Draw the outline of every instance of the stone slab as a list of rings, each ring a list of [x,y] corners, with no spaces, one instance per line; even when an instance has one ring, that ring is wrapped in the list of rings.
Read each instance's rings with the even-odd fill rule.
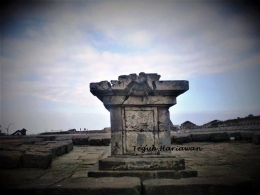
[[[188,143],[192,141],[191,136],[190,134],[184,134],[182,135],[177,135],[172,137],[171,139],[171,143],[181,144],[184,143]]]
[[[110,156],[104,159],[99,160],[99,170],[184,170],[185,168],[185,160],[180,158],[172,157],[164,158],[157,155],[157,157],[150,157],[152,156],[146,157],[135,157],[133,158],[128,156],[124,158],[122,154],[122,157],[116,157]]]
[[[27,152],[21,156],[22,166],[22,167],[29,168],[42,168],[44,169],[50,166],[52,162],[52,154],[50,153],[32,152]]]
[[[211,140],[211,141],[216,142],[226,141],[230,141],[230,135],[226,132],[222,132],[224,133],[212,133],[210,134]]]
[[[192,141],[197,142],[210,142],[211,141],[210,134],[203,133],[205,134],[201,133],[197,133],[195,134],[191,134],[191,137]]]
[[[179,180],[171,179],[154,179],[146,180],[142,181],[142,187],[143,185],[142,194],[163,195],[161,194],[168,195],[191,195],[189,194],[196,195],[205,195],[203,194],[212,195],[222,194],[229,195],[236,195],[249,194],[252,190],[252,183],[249,181],[236,178],[228,177],[214,177],[204,178],[192,177],[194,178],[177,179]]]
[[[53,179],[38,180],[32,183],[5,189],[8,192],[17,192],[23,194],[40,194],[45,195],[49,194],[76,195],[91,195],[95,194],[118,195],[124,194],[129,195],[141,195],[141,182],[139,178],[127,177],[114,178],[110,178],[106,177],[107,178],[70,178],[63,180],[59,182],[54,182]]]
[[[102,145],[105,146],[109,146],[110,144],[111,139],[109,138],[103,138],[102,141]]]
[[[131,96],[127,98],[125,97],[127,96],[104,96],[102,100],[103,100],[104,105],[108,107],[112,106],[113,105],[121,105],[123,104],[124,106],[131,105],[140,105],[138,106],[145,105],[158,105],[171,106],[176,104],[176,97],[171,96],[167,96],[159,95],[157,96]],[[109,108],[111,109],[113,107]]]
[[[190,167],[186,167],[186,169],[177,171],[173,170],[99,170],[97,162],[88,172],[88,177],[93,177],[97,178],[102,177],[121,177],[125,176],[130,177],[137,177],[141,179],[141,180],[152,179],[168,178],[172,179],[176,179],[192,177],[196,177],[198,176],[198,172]]]
[[[123,135],[122,131],[114,131],[116,132],[112,132],[111,135],[111,154],[114,155],[118,155],[123,154]]]
[[[74,145],[88,145],[88,136],[82,136],[80,137],[74,137],[72,138],[73,144]]]
[[[89,137],[88,144],[88,145],[93,146],[102,146],[102,138],[99,137],[95,138],[91,137],[90,139]]]
[[[18,151],[0,151],[0,168],[9,169],[18,168],[20,167],[22,163],[21,164],[21,159],[22,153]]]

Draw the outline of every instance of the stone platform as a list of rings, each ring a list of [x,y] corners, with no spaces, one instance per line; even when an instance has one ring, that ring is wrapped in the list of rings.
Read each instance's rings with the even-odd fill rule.
[[[171,155],[150,155],[136,156],[126,155],[124,156],[120,155],[116,156],[108,156],[107,158],[101,159],[90,169],[88,173],[88,177],[124,177],[122,176],[139,177],[141,180],[150,179],[167,178],[176,179],[192,177],[197,177],[197,171],[190,168],[191,167],[185,168],[185,160],[181,158]]]
[[[107,158],[99,160],[99,169],[102,170],[114,170],[112,171],[119,170],[169,170],[167,169],[176,170],[184,170],[185,168],[185,160],[174,156],[153,155],[135,156],[127,155],[121,156],[123,155],[115,156],[108,156]]]
[[[193,177],[197,177],[197,171],[193,169],[188,167],[184,170],[157,170],[99,170],[98,165],[99,164],[95,164],[88,172],[88,177],[96,177],[94,178],[103,177],[125,177],[123,176],[132,177],[137,177],[141,179],[142,181],[148,179],[159,179],[163,178],[176,179]]]

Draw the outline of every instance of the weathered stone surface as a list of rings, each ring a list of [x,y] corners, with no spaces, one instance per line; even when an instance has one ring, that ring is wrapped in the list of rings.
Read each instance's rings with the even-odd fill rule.
[[[28,150],[28,152],[33,153],[43,153],[52,154],[52,157],[53,159],[57,157],[56,154],[56,148],[51,147],[46,145],[47,146],[41,147],[33,147]]]
[[[62,142],[55,141],[51,141],[45,142],[42,144],[40,145],[43,147],[32,147],[28,150],[31,152],[37,152],[50,153],[52,154],[52,158],[55,158],[62,155],[66,153],[68,153],[73,149],[73,145],[71,140],[69,141],[60,141]]]
[[[185,167],[185,170],[173,171],[175,170],[162,170],[156,171],[156,178],[159,179],[163,178],[166,179],[177,179],[184,178],[197,177],[198,175],[198,171],[195,170],[190,168],[191,167]]]
[[[195,195],[201,195],[205,194],[212,195],[220,194],[231,195],[246,194],[252,190],[252,182],[244,180],[230,177],[222,178],[224,177],[205,178],[191,177],[193,178],[177,179],[179,180],[173,179],[159,179],[161,180],[155,179],[145,180],[142,182],[143,188],[143,194],[162,195],[160,194],[168,195],[172,194],[177,195],[186,195],[190,194]]]
[[[25,145],[13,146],[2,145],[1,147],[0,145],[0,151],[15,151],[24,153],[28,150],[23,146]]]
[[[181,175],[181,178],[185,178],[196,177],[198,176],[198,171],[191,168],[187,166],[186,165],[185,170],[181,170],[179,171]]]
[[[173,179],[181,179],[182,177],[182,176],[180,171],[172,170],[160,170],[155,172],[156,177],[155,178],[158,179],[164,178],[165,180],[166,178]],[[153,178],[149,178],[149,179],[153,179]]]
[[[99,161],[99,169],[102,170],[184,170],[185,168],[185,163],[184,159],[170,157],[166,158],[167,157],[161,157],[157,155],[156,156],[140,157],[130,157],[132,156],[124,157],[110,157],[100,160]]]
[[[188,167],[184,170],[177,170],[179,171],[173,170],[125,170],[99,170],[98,165],[99,164],[95,164],[88,172],[88,177],[121,177],[125,176],[132,177],[139,177],[143,182],[143,180],[152,179],[158,179],[165,178],[176,179],[192,177],[197,177],[198,173],[197,171]]]
[[[57,137],[58,136],[48,135],[38,135],[37,137],[38,139],[42,139],[44,141],[54,141]],[[37,142],[41,142],[43,141],[39,141]]]
[[[141,195],[141,182],[139,178],[127,177],[114,178],[110,177],[102,178],[85,178],[79,177],[81,178],[77,178],[59,179],[60,180],[50,178],[33,181],[30,183],[25,183],[22,185],[14,186],[8,188],[4,188],[6,192],[10,193],[27,194],[32,194],[47,195],[51,194],[60,195],[91,195],[95,194],[99,195],[103,194],[110,195],[119,195],[123,194],[130,195]]]
[[[202,178],[217,177],[221,177],[225,178],[228,175],[247,180],[248,179],[252,180],[254,187],[252,193],[249,191],[243,194],[253,194],[260,190],[259,185],[260,187],[260,158],[259,153],[260,145],[243,142],[216,142],[218,143],[210,142],[193,142],[182,145],[194,147],[200,146],[203,149],[202,152],[196,152],[178,151],[174,153],[184,157],[186,161],[185,171],[188,171],[188,166],[190,166],[198,172],[198,177]],[[21,188],[29,190],[38,189],[39,186],[44,186],[48,189],[54,184],[58,189],[57,183],[58,181],[74,177],[74,178],[85,177],[86,179],[89,169],[93,166],[89,165],[85,165],[86,161],[76,160],[74,159],[81,159],[81,157],[86,157],[94,153],[99,155],[103,148],[107,149],[111,147],[90,147],[74,146],[74,148],[71,152],[56,159],[48,169],[29,168],[9,169],[0,169],[0,185],[1,189],[5,189],[9,187],[8,191],[16,188],[16,184],[21,184]],[[136,177],[145,175],[142,171],[135,171]],[[119,175],[118,171],[111,171],[110,174]],[[31,193],[31,194],[38,194],[44,190],[42,189],[35,193]],[[121,177],[128,174],[121,171]],[[98,155],[96,155],[92,160],[98,160]],[[146,175],[153,175],[150,172],[146,171]],[[153,170],[154,175],[160,171]],[[99,174],[99,177],[108,172],[104,171],[106,173]],[[134,176],[134,173],[128,173],[129,175]],[[212,188],[214,188],[215,184],[211,184]],[[21,193],[22,194],[30,194],[30,193]],[[189,193],[194,195],[194,192]],[[19,189],[17,193],[21,192]],[[48,177],[49,179],[43,180]],[[160,183],[159,179],[156,180]],[[165,175],[168,175],[166,171]],[[47,192],[46,194],[51,194]]]
[[[109,146],[110,144],[111,139],[109,138],[103,138],[102,141],[102,145],[105,146]]]
[[[153,147],[153,146],[157,147],[159,146],[155,146],[155,141],[154,132],[142,132],[128,131],[125,133],[126,137],[126,141],[125,146],[126,144],[126,154],[130,154],[134,155],[139,154],[157,154],[157,151],[146,151],[138,150],[138,148],[143,147]]]
[[[159,131],[169,131],[173,130],[173,125],[170,119],[170,113],[168,109],[169,108],[162,107],[158,107],[158,117]]]
[[[109,107],[114,105],[117,104],[124,106],[128,106],[135,105],[141,106],[162,105],[168,107],[172,106],[176,104],[176,97],[168,96],[131,96],[127,97],[123,96],[115,96],[117,97],[110,96],[107,96],[103,97],[104,104]],[[118,101],[120,102],[117,102]]]
[[[131,130],[138,131],[152,131],[157,130],[157,110],[156,108],[148,107],[143,108],[133,107],[128,107],[130,108],[125,108],[125,130],[127,131]]]
[[[0,151],[0,168],[9,169],[19,168],[21,165],[21,160],[22,152],[16,151]]]
[[[170,119],[169,107],[176,104],[176,97],[189,89],[189,85],[188,81],[159,81],[160,75],[154,73],[148,74],[142,72],[138,75],[134,74],[119,76],[117,81],[112,79],[111,83],[106,81],[102,81],[98,83],[90,83],[90,89],[91,93],[99,98],[110,112],[111,122],[111,154],[116,155],[121,154],[125,155],[130,154],[140,154],[132,149],[135,147],[145,146],[150,147],[170,146],[171,140],[169,132],[173,129],[173,125]]]
[[[67,149],[67,144],[65,143],[59,143],[61,142],[54,144],[51,146],[56,149],[55,155],[58,156],[60,156],[66,153]]]
[[[210,134],[211,140],[211,141],[216,142],[226,141],[230,141],[230,137],[228,133],[226,132],[222,132],[224,133],[212,133]]]
[[[65,153],[69,153],[72,149],[73,151],[73,142],[71,140],[66,142],[66,146]]]
[[[176,97],[189,89],[189,85],[188,81],[159,81],[160,75],[156,74],[146,74],[142,72],[138,75],[134,74],[119,76],[117,81],[112,80],[111,83],[104,81],[97,83],[90,83],[90,89],[91,93],[99,98],[103,103],[106,109],[110,111],[111,123],[111,156],[99,161],[99,170],[109,170],[102,175],[111,175],[110,170],[139,170],[143,169],[162,170],[176,170],[185,169],[185,164],[178,164],[179,161],[172,157],[167,158],[149,158],[151,157],[136,159],[127,157],[127,155],[137,156],[148,155],[160,155],[170,154],[172,150],[160,149],[161,148],[170,148],[171,144],[171,138],[170,131],[173,130],[173,125],[170,119],[169,108],[176,104]],[[112,157],[118,155],[122,157],[114,159]],[[156,176],[156,172],[147,174]],[[170,175],[177,177],[172,172]],[[119,172],[117,175],[124,174]],[[125,174],[133,174],[131,173],[124,173]],[[96,174],[103,174],[99,172]]]
[[[103,177],[137,177],[141,179],[141,180],[150,179],[156,179],[157,172],[156,170],[148,171],[147,170],[145,171],[136,170],[128,171],[122,171],[115,170],[117,171],[105,170],[97,170],[99,169],[93,170],[92,169],[88,171],[88,177],[96,177],[94,178]]]
[[[31,152],[30,152],[26,152],[28,153],[22,154],[21,159],[22,163],[22,167],[30,168],[34,167],[35,168],[47,168],[51,165],[52,161],[52,154],[50,153]]]
[[[22,145],[28,144],[29,145],[35,144],[39,142],[43,142],[44,140],[44,138],[32,137],[28,137],[30,136],[26,137],[28,136],[24,136],[22,140],[21,138],[21,141]]]
[[[169,154],[172,152],[169,150],[160,150],[161,147],[165,148],[170,147],[171,147],[171,139],[168,139],[171,137],[170,132],[171,131],[157,131],[159,132],[155,132],[155,147],[156,147],[159,149],[158,153],[155,154]]]
[[[139,178],[135,177],[119,177],[115,178],[113,177],[102,177],[100,178],[72,178],[66,179],[49,188],[48,192],[52,194],[85,194],[89,195],[94,194],[119,195],[125,194],[128,195],[140,195],[141,193],[141,182]]]
[[[0,158],[0,164],[4,164],[2,168],[10,169],[11,167],[16,168],[23,167],[37,168],[49,166],[49,160],[51,163],[53,159],[66,153],[68,153],[73,150],[73,146],[72,141],[70,136],[59,137],[59,141],[55,139],[55,141],[52,139],[57,137],[55,136],[46,136],[39,138],[36,136],[27,136],[22,138],[20,137],[8,137],[8,139],[3,141],[1,140],[0,152],[1,150],[7,154]],[[31,158],[33,162],[29,163],[26,161],[30,161]],[[42,164],[37,162],[42,160]],[[51,159],[49,159],[49,155],[51,155]],[[23,159],[25,160],[23,164]]]
[[[160,75],[154,74],[147,74],[142,72],[137,76],[136,74],[124,75],[118,77],[118,81],[114,80],[111,81],[111,85],[108,81],[102,81],[98,83],[90,83],[90,90],[92,94],[96,96],[101,100],[103,96],[108,95],[113,96],[118,95],[118,96],[122,95],[143,96],[155,94],[156,95],[172,95],[177,96],[183,93],[189,89],[188,81],[159,81]]]
[[[123,154],[123,131],[114,131],[116,132],[111,132],[111,155],[118,155]]]
[[[191,137],[192,141],[199,142],[206,142],[211,141],[211,139],[210,134],[206,133],[202,134],[191,134]]]
[[[188,143],[192,141],[191,136],[190,134],[185,135],[184,133],[184,135],[180,135],[172,136],[172,140],[171,143],[181,144],[184,143]]]
[[[88,137],[84,137],[80,136],[82,137],[74,137],[72,138],[73,144],[74,145],[88,145]]]
[[[89,145],[94,146],[102,146],[102,138],[98,137],[96,138],[89,138],[88,143]]]
[[[123,129],[123,123],[122,116],[124,116],[124,109],[121,107],[113,107],[111,108],[110,109],[110,114],[111,126],[111,130],[112,132],[110,133],[117,131],[122,131]]]
[[[189,85],[188,81],[156,81],[154,82],[155,86],[154,94],[157,95],[161,95],[176,96],[176,97],[189,89]]]

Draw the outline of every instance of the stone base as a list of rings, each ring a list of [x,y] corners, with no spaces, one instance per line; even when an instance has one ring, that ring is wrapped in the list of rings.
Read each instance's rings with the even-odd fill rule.
[[[114,170],[112,171],[119,170],[176,170],[174,171],[180,170],[184,170],[185,168],[185,163],[184,159],[178,158],[174,156],[154,155],[133,156],[127,155],[120,155],[116,156],[108,156],[107,158],[99,160],[99,170]]]
[[[166,156],[150,155],[148,156],[108,156],[107,158],[99,160],[88,172],[88,177],[121,177],[125,176],[130,177],[138,177],[142,180],[149,179],[157,179],[161,178],[176,179],[193,177],[197,177],[198,175],[197,171],[192,169],[188,167],[185,168],[185,163],[184,159],[178,158],[174,156]]]

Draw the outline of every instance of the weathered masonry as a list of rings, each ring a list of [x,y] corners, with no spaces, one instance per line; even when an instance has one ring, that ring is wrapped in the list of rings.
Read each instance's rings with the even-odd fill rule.
[[[107,81],[103,81],[96,83],[90,83],[90,89],[91,93],[100,99],[103,103],[106,109],[110,112],[111,128],[111,156],[106,159],[99,161],[99,170],[133,170],[137,169],[158,170],[166,169],[185,170],[184,160],[176,158],[170,155],[171,151],[161,149],[171,147],[171,139],[170,132],[174,126],[170,119],[169,108],[177,103],[175,98],[189,89],[189,82],[184,80],[176,81],[159,81],[160,75],[155,73],[147,74],[142,72],[138,74],[122,75],[118,77],[118,80],[112,80],[111,83]]]
[[[109,82],[105,81],[90,84],[90,89],[93,95],[97,96],[103,103],[106,108],[110,111],[111,125],[111,149],[112,155],[123,154],[137,154],[142,152],[135,150],[139,147],[152,147],[153,145],[158,148],[161,146],[171,146],[170,133],[173,127],[169,113],[169,107],[170,107],[176,104],[176,97],[189,89],[189,85],[188,81],[159,81],[160,75],[156,74],[150,74],[140,73],[139,76],[135,74],[125,75],[119,76],[118,81],[112,80],[112,87]]]

